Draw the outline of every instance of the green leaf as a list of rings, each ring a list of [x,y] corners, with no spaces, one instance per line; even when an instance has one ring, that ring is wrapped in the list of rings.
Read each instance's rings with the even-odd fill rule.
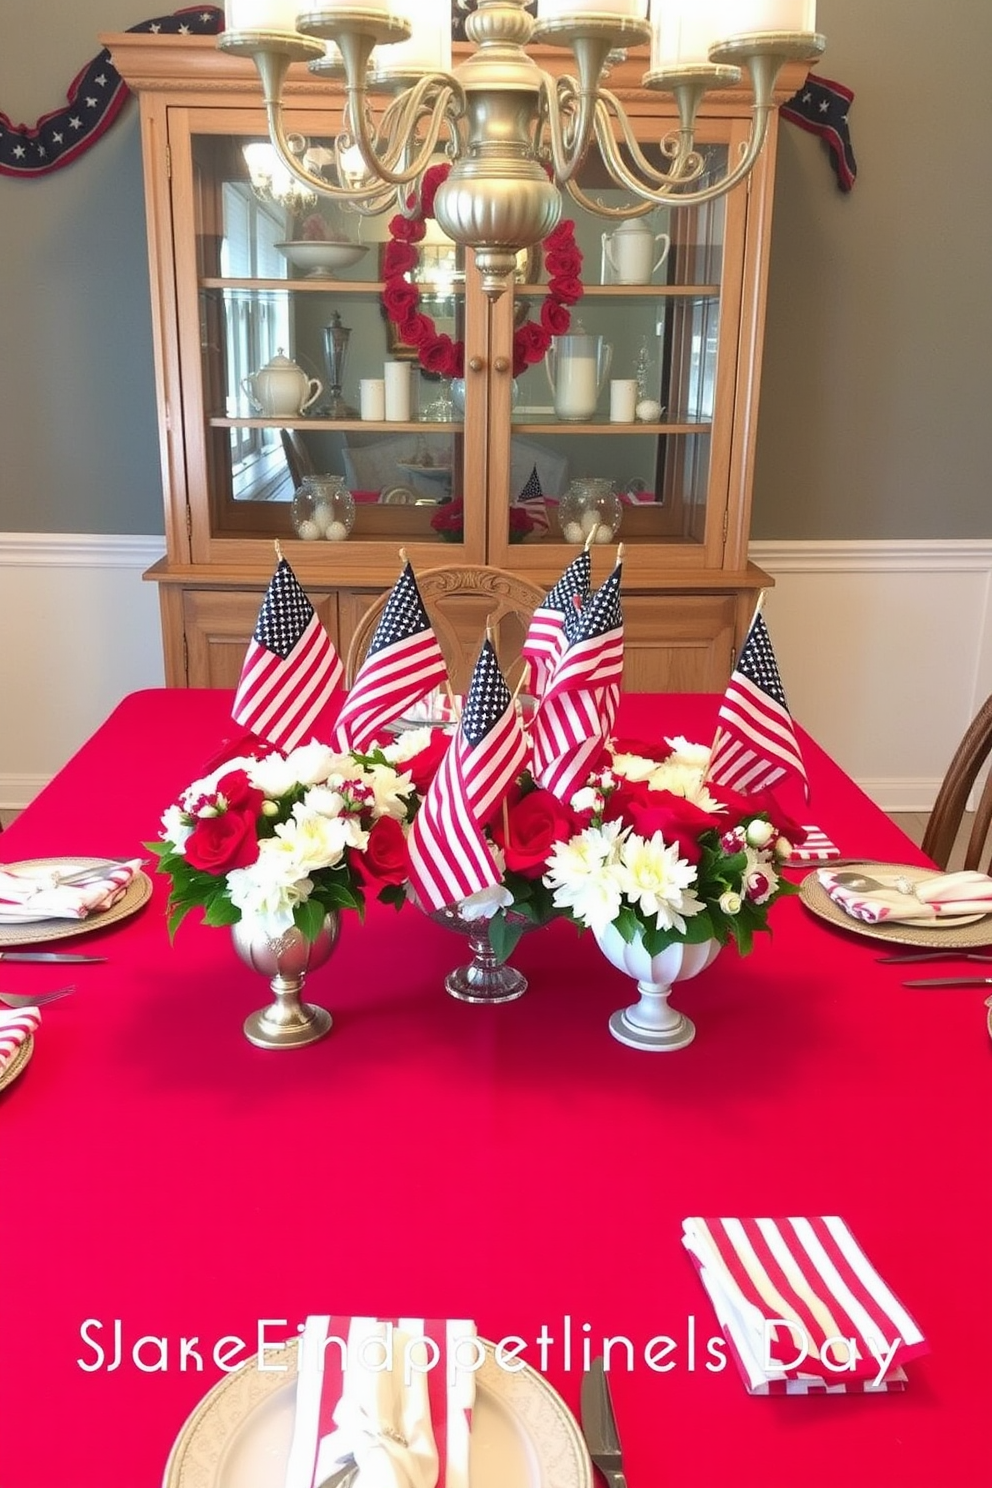
[[[490,944],[500,963],[504,963],[512,953],[527,927],[526,923],[514,923],[506,919],[504,912],[501,911],[490,919],[488,930]]]
[[[312,897],[310,899],[295,906],[294,913],[294,922],[308,942],[313,942],[319,934],[323,925],[326,915],[326,910],[323,904]]]
[[[241,911],[237,908],[223,895],[216,895],[204,908],[204,923],[213,927],[222,927],[231,925],[239,922],[241,918]]]

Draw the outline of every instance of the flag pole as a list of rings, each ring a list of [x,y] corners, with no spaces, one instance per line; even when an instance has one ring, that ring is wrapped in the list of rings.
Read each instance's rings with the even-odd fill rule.
[[[752,617],[746,634],[749,635],[758,617],[762,610],[764,600],[767,590],[763,588],[759,590],[757,599]]]
[[[407,566],[408,560],[407,553],[405,547],[401,547],[399,550],[399,558],[401,565],[402,570]]]
[[[592,527],[585,540],[584,547],[584,551],[588,553],[593,542],[596,529]]]
[[[281,561],[283,556],[279,540],[277,537],[274,541],[274,547],[277,561]]]

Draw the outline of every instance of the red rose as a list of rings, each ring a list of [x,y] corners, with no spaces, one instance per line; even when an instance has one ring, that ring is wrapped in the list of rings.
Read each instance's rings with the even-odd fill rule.
[[[408,243],[418,242],[424,237],[426,229],[425,223],[421,220],[412,220],[401,215],[397,215],[390,220],[389,227],[390,234],[393,239]]]
[[[398,322],[398,330],[403,341],[412,346],[418,346],[435,334],[433,323],[429,317],[417,311],[413,311]]]
[[[550,280],[558,276],[579,277],[582,271],[583,261],[581,252],[575,246],[564,246],[548,252],[545,256],[545,264]]]
[[[366,847],[363,851],[351,849],[349,853],[349,864],[364,885],[375,888],[403,883],[408,875],[405,835],[398,821],[388,817],[379,819],[371,829]]]
[[[551,340],[550,334],[541,326],[532,322],[527,322],[514,334],[513,345],[515,359],[518,353],[524,358],[525,365],[531,365],[541,360],[547,351]]]
[[[420,362],[425,371],[451,376],[450,368],[453,358],[453,344],[448,334],[439,334],[419,342]]]
[[[638,835],[649,838],[656,832],[660,832],[666,844],[677,843],[680,857],[696,864],[702,855],[698,840],[701,833],[718,825],[717,819],[684,798],[667,791],[649,791],[631,798],[626,807],[625,817]]]
[[[464,511],[462,498],[455,499],[439,507],[429,521],[434,530],[441,532],[461,531],[464,521]]]
[[[403,321],[419,302],[419,291],[416,286],[401,278],[394,278],[384,286],[382,297],[382,302],[390,318],[395,321]]]
[[[559,300],[568,304],[574,303],[581,299],[583,294],[583,286],[577,275],[560,275],[549,279],[549,291]]]
[[[415,789],[421,796],[425,794],[437,771],[451,741],[451,736],[441,728],[432,729],[429,743],[416,755],[395,767],[401,773],[409,773]]]
[[[528,878],[538,879],[544,871],[546,860],[556,842],[567,840],[576,829],[575,816],[547,790],[538,789],[525,795],[507,809],[505,827],[502,816],[495,821],[492,828],[493,839],[504,849],[506,868]]]
[[[264,793],[251,785],[247,774],[244,770],[238,769],[227,774],[218,781],[217,794],[226,800],[228,810],[243,810],[251,812],[257,818],[264,799]]]
[[[384,279],[404,274],[416,266],[418,261],[418,255],[416,250],[410,243],[390,241],[385,247],[382,262],[382,274]]]
[[[662,741],[649,741],[636,738],[615,739],[613,743],[613,753],[617,755],[634,755],[656,761],[660,763],[671,755],[671,749]]]
[[[574,241],[574,223],[569,219],[562,219],[545,239],[543,245],[546,253]]]
[[[444,164],[430,167],[423,175],[421,190],[421,207],[422,215],[426,218],[434,217],[434,204],[436,193],[439,188],[447,178],[450,172],[450,165]]]
[[[570,311],[551,297],[546,297],[541,306],[540,318],[542,326],[552,335],[561,335],[568,331],[571,321]]]
[[[226,811],[217,816],[200,818],[185,845],[185,856],[192,867],[219,876],[237,868],[244,868],[255,862],[258,856],[258,844],[255,831],[256,813],[249,809]]]

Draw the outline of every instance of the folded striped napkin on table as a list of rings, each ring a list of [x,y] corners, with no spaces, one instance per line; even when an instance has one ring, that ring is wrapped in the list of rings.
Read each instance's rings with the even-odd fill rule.
[[[61,882],[62,878],[81,875],[86,869],[85,862],[66,861],[54,866],[35,866],[0,870],[0,924],[30,923],[44,919],[84,919],[90,914],[108,909],[119,900],[143,865],[143,859],[136,858],[123,863],[86,883],[74,885]]]
[[[992,878],[973,870],[941,874],[914,883],[899,873],[877,871],[872,867],[869,871],[874,887],[865,878],[863,887],[858,887],[857,875],[820,870],[817,877],[831,900],[852,917],[867,923],[914,921],[933,922],[964,915],[992,914]]]
[[[902,1364],[930,1349],[920,1329],[869,1261],[844,1221],[837,1217],[749,1219],[691,1217],[683,1221],[683,1243],[702,1280],[749,1394],[880,1393],[905,1389],[907,1379]]]
[[[284,1488],[318,1488],[338,1465],[354,1458],[360,1469],[356,1485],[373,1482],[376,1488],[468,1488],[470,1431],[475,1392],[473,1361],[479,1362],[473,1322],[316,1315],[308,1318],[301,1338],[294,1429]],[[462,1350],[461,1340],[471,1340]]]
[[[801,829],[805,835],[798,843],[794,843],[792,851],[787,861],[789,865],[827,861],[840,856],[840,850],[820,827],[813,825],[804,825]]]
[[[27,1007],[8,1012],[0,1011],[0,1076],[2,1074],[18,1050],[28,1038],[36,1032],[41,1020],[41,1011],[34,1007]]]

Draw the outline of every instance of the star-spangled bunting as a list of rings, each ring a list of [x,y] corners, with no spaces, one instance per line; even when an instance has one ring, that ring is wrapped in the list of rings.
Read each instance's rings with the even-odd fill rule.
[[[482,832],[523,767],[527,753],[527,743],[519,715],[503,677],[492,644],[487,639],[477,662],[458,728],[411,827],[407,841],[411,884],[423,909],[436,910],[459,902],[472,894],[501,883],[501,874]]]
[[[444,658],[425,610],[411,565],[407,563],[388,599],[366,655],[338,717],[335,733],[335,745],[342,750],[365,748],[383,725],[401,716],[429,692],[448,681]]]
[[[255,631],[248,648],[232,710],[233,720],[260,738],[286,751],[295,748],[311,730],[342,679],[344,669],[336,650],[286,559],[280,557],[275,573],[264,598]]]
[[[854,98],[854,93],[839,82],[809,74],[804,84],[791,99],[780,107],[781,117],[812,133],[819,135],[829,150],[831,163],[841,190],[848,193],[856,180],[857,167],[851,143],[848,113]]]
[[[0,174],[23,177],[46,175],[74,161],[104,134],[122,110],[130,91],[111,61],[106,47],[81,70],[70,85],[66,95],[68,105],[41,116],[35,125],[14,124],[6,114],[0,113]],[[224,29],[224,10],[218,6],[204,5],[145,21],[128,28],[129,32],[181,35],[212,35]]]
[[[565,644],[564,627],[567,619],[587,603],[590,591],[591,559],[587,549],[583,549],[573,560],[533,614],[521,652],[528,664],[524,687],[532,695],[539,698],[545,690],[554,667]]]
[[[525,510],[530,517],[533,524],[533,532],[542,533],[549,531],[549,519],[543,491],[535,464],[532,471],[514,504]]]
[[[534,778],[560,800],[566,803],[586,779],[612,729],[618,705],[624,658],[624,632],[620,598],[621,568],[619,561],[613,572],[582,609],[567,617],[564,626],[565,647],[558,659],[531,725]]]
[[[718,713],[718,724],[705,779],[747,795],[770,787],[789,775],[801,779],[808,799],[809,792],[806,771],[764,617],[758,614],[753,622],[729,682]]]

